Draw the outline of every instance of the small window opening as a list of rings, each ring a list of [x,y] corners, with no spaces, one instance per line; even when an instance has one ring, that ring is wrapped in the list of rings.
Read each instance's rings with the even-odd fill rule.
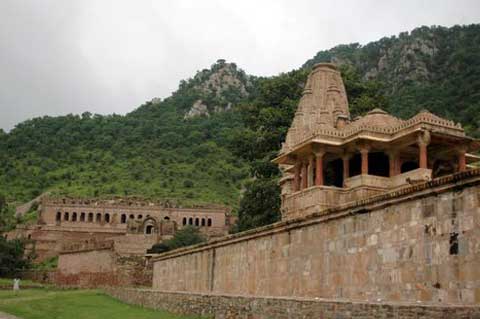
[[[450,236],[450,255],[458,255],[459,251],[458,237],[458,233],[451,233]]]
[[[148,225],[146,228],[146,234],[152,234],[153,232],[153,225]]]

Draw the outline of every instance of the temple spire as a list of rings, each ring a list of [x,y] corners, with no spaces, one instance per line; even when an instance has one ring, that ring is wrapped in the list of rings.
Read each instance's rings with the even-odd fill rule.
[[[298,142],[311,135],[315,130],[323,127],[331,129],[338,128],[337,123],[340,118],[343,127],[344,122],[350,119],[349,107],[344,85],[340,73],[334,65],[330,63],[319,63],[314,66],[309,76],[293,121],[292,129],[289,130],[286,142]]]

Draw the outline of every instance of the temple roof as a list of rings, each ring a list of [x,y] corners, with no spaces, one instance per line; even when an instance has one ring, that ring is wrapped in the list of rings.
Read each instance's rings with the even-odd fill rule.
[[[380,141],[386,143],[426,130],[449,139],[453,143],[463,143],[469,151],[479,150],[480,142],[466,136],[461,125],[452,121],[444,119],[424,109],[410,119],[404,120],[391,115],[382,109],[376,108],[370,111],[364,116],[351,121],[345,89],[340,73],[333,64],[322,63],[315,65],[307,80],[305,88],[297,109],[292,125],[289,129],[278,158],[273,161],[280,163],[289,162],[282,159],[291,153],[296,153],[311,143],[339,146],[346,144],[358,139]]]
[[[364,116],[357,119],[348,125],[347,128],[352,128],[366,126],[375,126],[379,128],[389,128],[396,127],[402,124],[404,121],[398,118],[391,115],[385,111],[379,108],[375,108],[369,112]]]

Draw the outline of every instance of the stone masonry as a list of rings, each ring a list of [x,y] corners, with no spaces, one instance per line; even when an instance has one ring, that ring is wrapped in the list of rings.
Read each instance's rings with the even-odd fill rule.
[[[253,296],[223,295],[192,293],[179,293],[142,289],[114,288],[108,288],[106,292],[112,296],[128,303],[150,308],[166,310],[178,314],[190,314],[204,316],[208,318],[223,319],[303,319],[307,318],[330,319],[383,319],[387,318],[404,319],[449,319],[453,318],[476,319],[480,317],[480,308],[468,306],[452,306],[438,305],[434,306],[401,304],[391,304],[378,302],[366,303],[347,301],[304,298],[258,297]]]
[[[205,244],[160,255],[154,262],[153,289],[169,292],[184,292],[214,294],[230,294],[260,297],[290,297],[323,298],[364,302],[404,302],[430,304],[479,305],[480,298],[480,170],[472,170],[440,178],[393,192],[315,213],[309,216],[281,222],[262,228],[230,236]]]

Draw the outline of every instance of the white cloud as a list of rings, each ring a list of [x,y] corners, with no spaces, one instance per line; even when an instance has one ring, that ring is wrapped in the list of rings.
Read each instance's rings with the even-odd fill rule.
[[[34,116],[80,113],[86,110],[101,113],[125,113],[155,96],[166,97],[176,88],[180,80],[194,75],[195,71],[209,66],[220,57],[235,62],[248,73],[259,75],[270,75],[297,68],[318,51],[343,43],[359,42],[364,43],[412,29],[421,25],[441,25],[466,24],[479,22],[480,2],[473,0],[454,1],[440,0],[410,0],[406,1],[354,0],[321,1],[251,0],[236,1],[214,0],[126,1],[60,0],[2,0],[0,6],[0,126],[8,129],[18,122]]]

